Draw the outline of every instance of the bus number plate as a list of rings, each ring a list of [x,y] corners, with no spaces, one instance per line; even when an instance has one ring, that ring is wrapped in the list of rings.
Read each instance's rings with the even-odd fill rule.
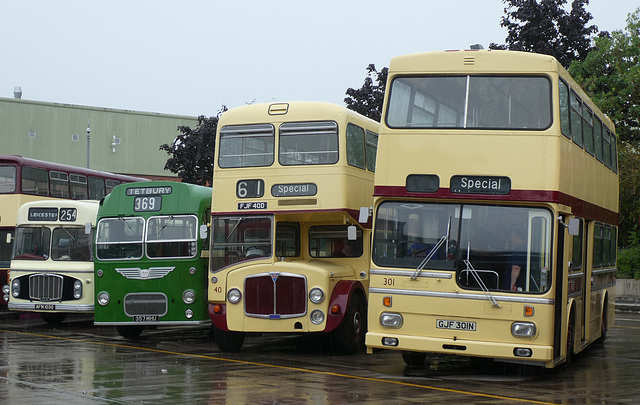
[[[239,203],[238,204],[238,210],[246,210],[263,209],[267,209],[267,202],[241,202]]]
[[[56,308],[55,304],[35,304],[34,307],[35,310],[55,310]]]
[[[133,318],[134,322],[157,322],[158,320],[158,316],[156,315],[149,315],[145,316],[134,316]]]
[[[471,331],[476,331],[476,322],[466,321],[444,320],[440,319],[436,321],[436,327],[439,329],[464,330]]]

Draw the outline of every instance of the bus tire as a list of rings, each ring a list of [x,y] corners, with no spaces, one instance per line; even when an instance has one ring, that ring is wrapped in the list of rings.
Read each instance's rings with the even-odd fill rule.
[[[140,336],[142,332],[144,327],[140,325],[131,326],[129,325],[117,325],[116,328],[117,332],[124,338],[128,340],[135,340]]]
[[[607,336],[607,305],[606,301],[607,297],[605,297],[605,303],[603,306],[601,316],[601,336],[598,338],[597,343],[600,344],[604,344]]]
[[[354,354],[363,350],[366,330],[366,306],[360,293],[354,291],[349,301],[349,304],[342,322],[331,334],[331,340],[335,352],[339,354]]]
[[[575,312],[571,311],[568,319],[569,319],[567,331],[567,336],[566,363],[568,364],[572,362],[574,357],[574,350],[575,328],[575,324],[574,313]]]
[[[218,347],[222,352],[231,353],[239,352],[244,342],[245,334],[241,332],[229,331],[223,331],[213,326],[213,331],[214,339]]]
[[[402,351],[402,356],[404,361],[407,366],[424,366],[426,358],[426,353],[422,352],[416,352]]]
[[[57,325],[63,322],[66,318],[67,314],[65,313],[54,313],[44,312],[42,313],[41,314],[41,318],[48,324],[53,325]]]

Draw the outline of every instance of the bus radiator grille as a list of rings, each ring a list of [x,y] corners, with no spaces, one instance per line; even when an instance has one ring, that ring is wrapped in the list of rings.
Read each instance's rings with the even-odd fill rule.
[[[262,274],[245,278],[245,312],[248,316],[261,317],[273,317],[277,318],[302,316],[306,314],[307,292],[305,276],[275,274]]]
[[[58,301],[62,299],[63,287],[64,281],[62,276],[53,274],[37,274],[29,276],[29,291],[30,299],[42,301]]]
[[[162,293],[129,293],[124,298],[124,311],[127,316],[132,316],[151,315],[162,316],[166,315],[168,308],[168,301],[166,295]]]

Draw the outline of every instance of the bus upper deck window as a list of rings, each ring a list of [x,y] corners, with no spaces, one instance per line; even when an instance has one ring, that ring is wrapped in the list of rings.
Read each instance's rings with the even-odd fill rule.
[[[16,167],[12,166],[0,166],[0,194],[10,193],[14,193],[16,190]]]
[[[253,167],[270,166],[274,161],[274,150],[275,130],[273,125],[269,124],[253,124],[251,125],[232,125],[223,127],[220,131],[219,156],[218,163],[221,168],[248,167]]]
[[[338,162],[338,126],[336,122],[332,121],[321,121],[319,122],[306,122],[284,123],[280,126],[279,151],[279,161],[281,165],[307,165],[334,164]]]

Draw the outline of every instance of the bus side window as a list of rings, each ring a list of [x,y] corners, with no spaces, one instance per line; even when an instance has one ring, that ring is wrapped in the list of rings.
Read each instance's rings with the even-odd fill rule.
[[[289,223],[279,222],[276,227],[276,257],[295,257],[300,256],[300,228],[298,223]]]

